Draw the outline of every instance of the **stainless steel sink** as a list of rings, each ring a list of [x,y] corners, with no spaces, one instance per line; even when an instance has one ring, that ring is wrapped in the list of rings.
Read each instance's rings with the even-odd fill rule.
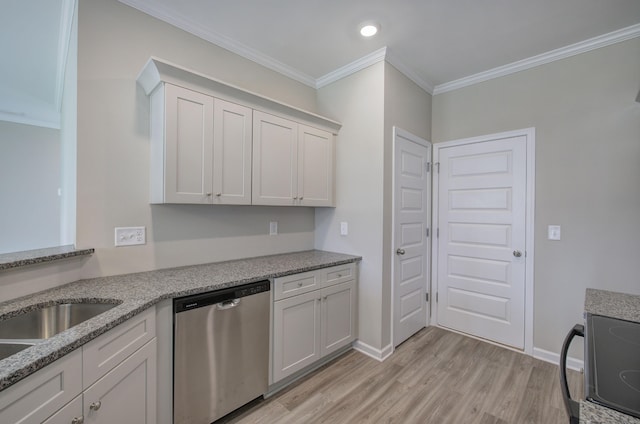
[[[0,339],[46,339],[98,315],[111,309],[118,305],[114,303],[66,303],[45,307],[27,312],[5,320],[0,321]]]
[[[16,342],[6,343],[0,342],[0,361],[33,345],[35,343],[30,343],[26,342],[22,343],[20,342]]]

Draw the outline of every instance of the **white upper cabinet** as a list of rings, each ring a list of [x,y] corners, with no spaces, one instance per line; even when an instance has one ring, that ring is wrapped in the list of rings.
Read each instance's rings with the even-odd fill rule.
[[[210,96],[169,84],[165,84],[164,92],[156,91],[152,97],[152,147],[151,203],[210,203],[212,195],[213,169],[214,99]],[[164,96],[164,103],[160,103]]]
[[[252,109],[219,99],[214,100],[214,131],[213,154],[213,191],[212,204],[251,204],[251,181],[252,123]]]
[[[334,195],[334,177],[335,173],[334,164],[334,138],[331,133],[303,125],[299,125],[298,136],[298,198],[301,206],[335,206]]]
[[[255,110],[254,115],[253,152],[253,204],[260,205],[297,205],[297,185],[298,177],[297,158],[298,140],[297,126],[295,122],[261,112]]]
[[[254,111],[253,161],[253,204],[260,205],[328,206],[334,206],[333,190],[334,182],[333,156],[334,152],[334,138],[332,133],[262,112]]]
[[[328,119],[221,82],[211,77],[151,57],[136,80],[151,98],[151,203],[236,204],[307,206],[334,206],[334,165],[335,137],[341,125]]]

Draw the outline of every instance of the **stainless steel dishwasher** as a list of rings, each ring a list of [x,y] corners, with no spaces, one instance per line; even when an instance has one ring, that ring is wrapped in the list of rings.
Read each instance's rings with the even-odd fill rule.
[[[255,283],[174,299],[174,424],[208,424],[266,393],[268,384],[270,281],[261,281]]]

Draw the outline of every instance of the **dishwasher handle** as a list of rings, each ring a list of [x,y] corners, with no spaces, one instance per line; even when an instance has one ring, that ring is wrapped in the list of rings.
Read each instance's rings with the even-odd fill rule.
[[[231,309],[237,307],[240,303],[240,298],[235,298],[237,299],[232,299],[223,301],[216,304],[216,309],[219,310],[226,310]]]
[[[560,382],[563,399],[570,420],[570,424],[579,424],[580,409],[580,405],[578,401],[571,399],[568,383],[566,367],[568,350],[571,343],[575,336],[584,337],[584,326],[577,323],[567,335],[563,343],[560,361]]]

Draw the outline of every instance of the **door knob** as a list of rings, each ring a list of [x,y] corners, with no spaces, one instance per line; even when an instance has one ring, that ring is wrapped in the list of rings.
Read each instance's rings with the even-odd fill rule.
[[[522,252],[518,250],[514,250],[513,252],[513,256],[518,258],[522,256]]]
[[[398,248],[396,251],[397,254],[399,255],[403,255],[405,254],[405,250],[401,248]]]
[[[101,405],[101,401],[97,401],[90,404],[89,408],[91,409],[89,410],[98,411],[100,409]]]

